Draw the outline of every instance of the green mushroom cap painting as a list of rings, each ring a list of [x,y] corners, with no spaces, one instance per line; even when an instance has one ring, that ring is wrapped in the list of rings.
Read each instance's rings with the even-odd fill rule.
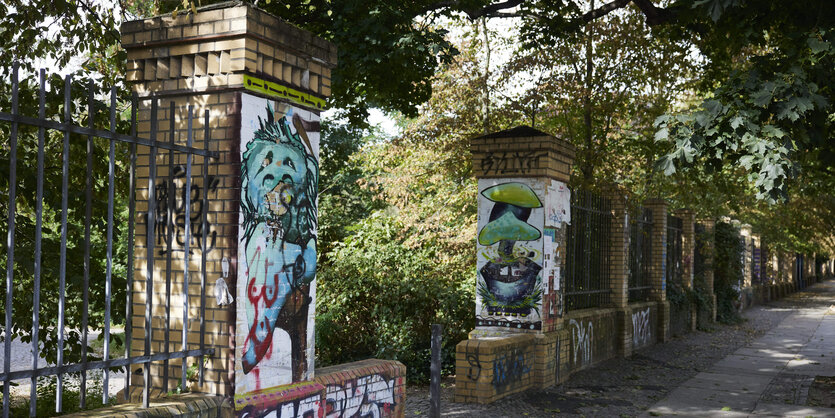
[[[542,239],[542,231],[528,222],[533,210],[544,207],[541,200],[530,186],[521,182],[508,182],[490,186],[481,191],[481,195],[492,203],[486,223],[478,233],[477,241],[484,251],[491,254],[484,265],[479,269],[480,280],[478,286],[478,292],[482,302],[482,307],[490,315],[500,315],[526,318],[533,311],[537,311],[542,298],[540,273],[542,266],[534,260],[537,252],[524,243]]]

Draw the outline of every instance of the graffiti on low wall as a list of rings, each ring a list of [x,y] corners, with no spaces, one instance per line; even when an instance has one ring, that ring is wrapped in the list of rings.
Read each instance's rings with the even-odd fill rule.
[[[330,418],[375,417],[389,417],[396,416],[398,401],[402,401],[402,396],[397,392],[403,388],[403,377],[393,378],[387,378],[378,374],[361,377],[337,384],[326,386],[327,400],[325,411],[325,417]]]
[[[594,342],[594,327],[592,321],[587,321],[584,326],[581,320],[579,323],[572,318],[569,322],[572,340],[573,356],[573,360],[574,364],[588,365],[592,362]]]
[[[323,417],[324,406],[323,397],[324,388],[322,384],[312,382],[301,383],[255,391],[248,393],[235,395],[235,408],[237,416],[243,418],[258,418],[262,417],[281,418],[314,417]]]
[[[635,348],[649,344],[651,342],[652,334],[651,324],[650,320],[651,316],[651,308],[647,308],[642,311],[637,311],[632,313],[633,337],[633,348]]]
[[[520,383],[522,380],[531,370],[530,360],[525,355],[524,351],[520,349],[515,349],[507,353],[501,354],[497,354],[493,362],[493,379],[491,383],[497,392],[503,392],[510,386],[516,383]]]
[[[238,261],[236,339],[236,394],[310,379],[313,375],[315,288],[317,233],[317,202],[319,167],[319,118],[317,114],[284,104],[246,94],[241,94],[241,130],[240,134],[241,180]]]

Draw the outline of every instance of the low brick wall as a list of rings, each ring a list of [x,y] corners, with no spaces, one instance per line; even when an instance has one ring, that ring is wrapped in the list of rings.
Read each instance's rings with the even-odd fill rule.
[[[233,416],[232,406],[228,402],[224,404],[224,397],[195,393],[170,396],[152,400],[149,409],[143,409],[141,403],[127,403],[109,407],[67,415],[64,417],[110,417],[117,416],[126,418],[167,417],[195,418],[199,417],[204,418],[227,417]]]
[[[534,334],[520,334],[498,337],[486,337],[464,340],[456,346],[456,379],[455,402],[467,402],[488,403],[533,387],[535,383],[534,374],[535,374],[537,338]]]
[[[277,416],[345,417],[364,416],[387,417],[404,417],[405,399],[405,380],[406,368],[402,363],[395,361],[370,359],[361,361],[317,369],[314,380],[270,388],[235,396],[235,408],[237,416]]]
[[[636,303],[631,303],[625,313],[626,317],[627,340],[623,344],[629,344],[632,352],[653,345],[657,343],[659,334],[658,329],[658,309],[657,302],[640,302]]]
[[[561,372],[567,375],[583,369],[616,356],[618,351],[617,342],[618,329],[617,324],[618,311],[612,307],[602,309],[589,309],[570,312],[565,317],[564,327],[560,334],[562,342],[561,363]]]
[[[397,361],[372,359],[322,368],[316,370],[315,382],[324,386],[325,392],[324,415],[330,418],[363,416],[384,417],[401,417],[405,415],[406,366]]]

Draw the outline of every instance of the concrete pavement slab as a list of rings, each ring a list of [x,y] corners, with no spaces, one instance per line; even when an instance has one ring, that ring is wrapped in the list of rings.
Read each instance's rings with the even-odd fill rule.
[[[777,417],[806,418],[810,417],[819,418],[835,418],[835,409],[793,405],[760,402],[756,407],[751,416],[761,417]]]

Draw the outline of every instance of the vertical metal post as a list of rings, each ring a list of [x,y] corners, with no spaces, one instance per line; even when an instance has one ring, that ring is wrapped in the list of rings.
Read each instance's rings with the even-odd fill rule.
[[[208,213],[208,201],[209,181],[208,172],[209,156],[203,156],[203,174],[202,219],[201,230],[202,234],[201,247],[201,272],[200,295],[200,326],[199,343],[201,354],[198,359],[199,375],[199,385],[203,386],[204,380],[204,357],[201,351],[205,349],[205,343],[204,339],[205,331],[205,290],[207,278],[206,266],[207,258],[207,249],[208,223],[207,215]],[[209,109],[206,109],[204,115],[204,150],[209,151],[210,130],[209,126],[210,114]]]
[[[36,214],[34,265],[33,321],[32,330],[32,370],[37,369],[39,356],[39,317],[41,278],[42,238],[43,187],[44,169],[44,147],[45,127],[39,127],[38,137]],[[45,119],[45,70],[41,69],[39,73],[40,77],[39,94],[39,107],[38,116],[41,120]],[[33,376],[30,383],[30,416],[36,416],[37,406],[37,377]]]
[[[70,148],[69,143],[70,133],[68,129],[64,132],[63,145],[62,188],[61,240],[60,253],[59,292],[58,323],[57,331],[58,337],[57,367],[63,366],[64,348],[65,302],[66,278],[66,263],[68,199],[69,157]],[[71,76],[65,76],[64,123],[68,128],[71,123]],[[56,412],[62,412],[63,384],[63,374],[59,373],[57,377],[56,398]]]
[[[430,410],[429,414],[430,418],[439,418],[441,409],[440,389],[441,369],[441,346],[443,329],[443,325],[434,323],[431,327],[432,336],[431,345],[430,385]]]
[[[166,206],[166,223],[165,227],[166,233],[166,257],[165,288],[165,319],[164,348],[163,352],[168,353],[170,348],[170,334],[171,305],[170,301],[171,297],[171,279],[173,244],[174,215],[175,195],[176,186],[175,188],[173,172],[174,170],[174,154],[173,149],[169,149],[168,156],[167,202]],[[175,143],[175,102],[171,100],[169,108],[169,142],[172,148]],[[168,392],[169,360],[165,359],[163,363],[163,381],[162,392]]]
[[[184,354],[188,349],[187,339],[189,324],[189,292],[190,274],[189,270],[190,256],[191,226],[191,190],[192,184],[191,180],[192,170],[192,155],[189,151],[186,155],[187,160],[186,164],[185,183],[183,196],[185,229],[184,234],[184,261],[183,284],[182,290],[183,294],[182,342],[181,347]],[[190,150],[193,145],[193,106],[189,104],[188,109],[187,132],[187,146]],[[187,382],[187,357],[182,357],[181,382],[181,386],[185,391]]]
[[[136,165],[136,153],[137,147],[134,141],[130,146],[129,190],[128,224],[127,259],[126,323],[125,326],[125,358],[131,357],[132,341],[133,286],[134,266],[134,238],[135,216],[135,191],[136,183],[135,179]],[[135,140],[137,137],[137,100],[135,92],[131,101],[131,135]],[[130,388],[132,372],[129,365],[125,365],[125,399],[130,399]]]
[[[108,170],[108,197],[107,220],[107,235],[105,291],[104,346],[104,360],[110,360],[110,332],[112,285],[113,231],[113,225],[115,175],[115,140],[111,138],[109,141]],[[110,132],[115,134],[116,128],[116,89],[111,87],[110,98]],[[103,391],[102,400],[105,405],[109,402],[109,368],[105,368],[104,372]]]
[[[5,307],[4,366],[4,373],[9,376],[11,363],[11,340],[13,300],[14,255],[16,196],[16,173],[18,122],[12,122],[10,136],[9,194],[8,219],[7,248],[6,302]],[[12,77],[12,112],[13,116],[18,116],[18,63],[14,61]],[[7,378],[4,382],[3,395],[3,410],[4,416],[9,416],[10,388],[11,381]]]
[[[82,334],[81,357],[81,364],[87,364],[87,357],[89,306],[90,249],[90,243],[92,212],[92,175],[93,153],[93,136],[89,134],[87,139],[86,160],[85,206],[84,239],[84,251],[83,270],[82,299],[83,301],[81,330]],[[90,130],[95,129],[94,120],[94,85],[92,79],[88,85],[88,122]],[[81,409],[85,409],[86,403],[86,370],[82,369],[81,373],[80,392],[80,397],[79,401]]]
[[[148,206],[147,211],[146,234],[146,300],[144,354],[149,357],[151,351],[152,323],[152,311],[154,264],[154,243],[155,211],[156,155],[157,151],[156,142],[158,119],[158,99],[153,97],[151,107],[151,128],[150,136],[151,144],[149,152]],[[149,405],[150,377],[150,362],[145,362],[143,369],[143,407],[148,409]]]

